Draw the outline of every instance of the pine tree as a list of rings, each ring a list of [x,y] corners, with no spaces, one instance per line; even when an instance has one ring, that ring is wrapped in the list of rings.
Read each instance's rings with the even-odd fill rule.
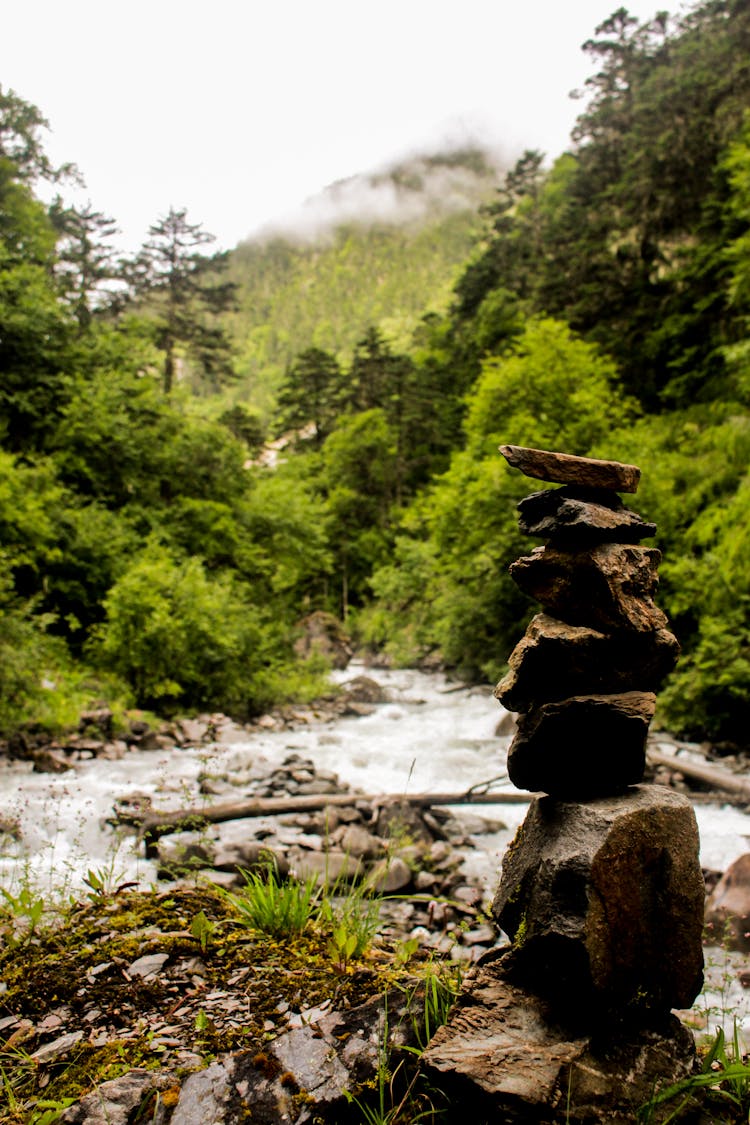
[[[199,249],[214,241],[214,236],[188,221],[186,209],[170,209],[167,215],[149,228],[149,237],[131,268],[131,285],[133,295],[155,319],[157,344],[164,351],[163,388],[166,395],[171,392],[175,380],[178,349],[183,345],[215,386],[231,375],[230,343],[217,319],[218,314],[233,307],[235,285],[222,279],[221,274],[226,264],[226,254],[205,255]]]

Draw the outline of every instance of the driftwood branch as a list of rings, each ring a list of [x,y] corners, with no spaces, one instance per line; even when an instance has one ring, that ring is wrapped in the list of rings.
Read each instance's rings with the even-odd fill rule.
[[[329,794],[276,798],[258,798],[237,802],[227,802],[205,807],[190,807],[171,811],[159,812],[146,809],[141,811],[115,810],[114,823],[135,826],[141,836],[150,840],[177,830],[199,829],[208,824],[267,815],[320,811],[328,806],[348,806],[362,802],[373,805],[403,801],[420,808],[445,805],[471,805],[528,803],[532,798],[531,794],[515,791],[489,792],[477,786],[462,793],[429,793],[396,796],[348,794]]]
[[[713,788],[730,793],[750,803],[750,779],[743,777],[720,768],[703,763],[695,763],[682,759],[676,755],[668,754],[649,749],[647,755],[651,764],[664,767],[680,773],[687,778],[696,780],[707,784]]]

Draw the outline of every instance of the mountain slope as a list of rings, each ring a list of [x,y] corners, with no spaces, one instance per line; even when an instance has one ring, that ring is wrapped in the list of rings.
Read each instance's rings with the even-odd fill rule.
[[[424,311],[445,307],[458,274],[481,230],[480,205],[491,199],[502,174],[499,161],[478,148],[416,158],[379,172],[339,182],[308,202],[284,227],[239,245],[231,255],[230,277],[238,286],[239,310],[230,317],[230,327],[238,351],[236,396],[267,411],[288,363],[303,349],[313,344],[346,359],[369,325],[378,324],[396,344],[405,343]]]

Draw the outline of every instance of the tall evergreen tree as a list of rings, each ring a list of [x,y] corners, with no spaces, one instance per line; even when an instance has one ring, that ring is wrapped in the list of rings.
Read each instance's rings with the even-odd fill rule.
[[[300,353],[288,369],[278,395],[279,419],[277,429],[281,431],[288,430],[300,430],[312,423],[316,429],[312,442],[319,446],[332,430],[341,411],[344,391],[344,375],[338,362],[333,355],[319,348],[311,347]]]
[[[58,246],[58,258],[57,273],[81,329],[85,330],[90,325],[93,308],[103,296],[106,283],[122,277],[122,271],[110,241],[118,231],[115,221],[94,209],[90,201],[82,208],[64,206],[59,197],[52,206],[51,219],[61,236]]]
[[[132,266],[132,293],[155,318],[157,344],[164,351],[163,390],[169,395],[175,382],[178,349],[183,346],[199,364],[212,383],[217,384],[231,375],[230,343],[217,318],[218,314],[232,307],[234,299],[234,285],[221,277],[226,264],[226,254],[205,255],[199,249],[215,241],[214,236],[188,221],[186,209],[170,209],[167,215],[149,228],[149,237]]]

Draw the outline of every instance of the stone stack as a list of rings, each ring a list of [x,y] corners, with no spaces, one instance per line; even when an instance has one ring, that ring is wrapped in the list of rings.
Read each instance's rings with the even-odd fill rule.
[[[655,534],[655,526],[624,507],[616,491],[636,492],[640,473],[637,467],[505,446],[504,456],[528,475],[566,484],[561,488],[534,493],[519,503],[521,531],[549,542],[513,563],[509,572],[521,589],[543,605],[545,612],[536,616],[509,659],[510,671],[494,693],[509,710],[520,712],[518,731],[508,756],[509,777],[518,788],[578,799],[618,793],[643,779],[646,738],[659,684],[674,665],[679,648],[662,612],[654,605],[660,551],[639,544]]]
[[[509,659],[509,672],[495,691],[502,704],[519,714],[517,733],[508,754],[508,773],[516,787],[538,793],[506,856],[492,912],[513,943],[497,961],[479,967],[460,1000],[451,1022],[432,1040],[426,1064],[507,1121],[553,1121],[562,1105],[567,1121],[630,1121],[657,1084],[674,1082],[690,1071],[694,1055],[692,1039],[670,1010],[689,1007],[702,986],[703,887],[695,817],[688,799],[668,789],[643,784],[646,740],[658,686],[674,665],[679,647],[654,599],[660,552],[640,544],[657,529],[623,505],[618,492],[635,493],[641,472],[634,466],[503,445],[505,459],[527,475],[562,487],[533,493],[519,504],[521,530],[548,541],[510,566],[513,580],[543,606]]]

